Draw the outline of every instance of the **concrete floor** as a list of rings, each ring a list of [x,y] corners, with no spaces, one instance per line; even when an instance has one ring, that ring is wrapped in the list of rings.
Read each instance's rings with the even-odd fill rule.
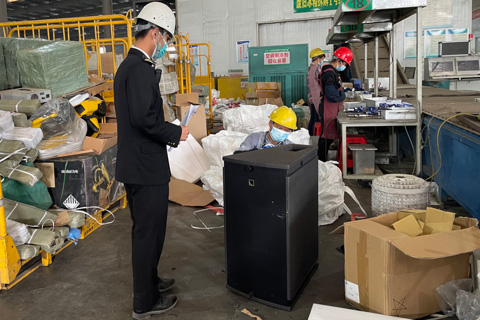
[[[163,255],[159,267],[159,275],[167,277],[173,277],[177,280],[173,291],[179,298],[179,304],[169,312],[155,318],[168,319],[202,319],[217,320],[253,319],[241,312],[244,308],[262,319],[307,319],[313,303],[325,304],[340,307],[351,308],[344,299],[344,257],[336,248],[343,244],[343,235],[329,235],[335,227],[348,220],[350,216],[344,215],[334,225],[319,227],[319,267],[291,312],[279,310],[254,302],[231,292],[225,287],[226,283],[224,252],[224,229],[210,231],[193,229],[191,225],[202,226],[192,213],[199,208],[182,207],[170,202],[167,234]],[[132,287],[130,257],[130,233],[131,223],[128,209],[115,212],[115,224],[101,227],[76,245],[72,245],[55,257],[52,265],[40,268],[9,291],[0,291],[0,319],[16,320],[33,319],[37,320],[68,319],[131,319],[132,303]],[[371,196],[369,189],[347,181],[368,213]],[[209,212],[203,212],[198,214],[209,227],[223,225],[223,217]],[[361,212],[347,194],[346,202],[353,212]]]

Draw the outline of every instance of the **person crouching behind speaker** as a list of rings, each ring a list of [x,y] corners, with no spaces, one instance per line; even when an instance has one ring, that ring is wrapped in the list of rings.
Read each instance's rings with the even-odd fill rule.
[[[248,151],[257,150],[275,147],[283,145],[292,144],[293,142],[287,139],[292,131],[297,129],[296,122],[297,124],[297,118],[295,113],[292,109],[285,106],[283,106],[276,109],[270,114],[269,131],[263,132],[256,132],[249,135],[242,143],[239,148],[233,153],[235,154]]]

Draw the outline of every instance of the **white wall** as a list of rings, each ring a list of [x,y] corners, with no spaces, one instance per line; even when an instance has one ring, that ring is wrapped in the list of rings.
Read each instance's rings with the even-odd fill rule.
[[[250,46],[257,46],[259,42],[261,46],[286,44],[309,43],[309,50],[318,47],[329,50],[334,49],[326,46],[325,42],[328,32],[332,25],[332,18],[334,11],[324,11],[308,13],[293,13],[293,0],[177,0],[179,32],[189,34],[192,43],[210,42],[211,48],[212,71],[217,75],[226,75],[229,69],[244,69],[244,75],[248,74],[248,63],[237,63],[236,50],[236,40],[250,40]],[[454,28],[468,28],[472,33],[472,0],[427,0],[430,2],[453,1],[452,11]],[[415,66],[415,59],[404,59],[404,32],[415,30],[416,22],[416,14],[395,25],[396,40],[395,45],[397,56],[403,66]]]
[[[262,45],[274,45],[308,43],[310,50],[316,47],[325,48],[325,42],[332,19],[324,19],[333,15],[335,11],[325,11],[309,13],[293,13],[293,0],[177,0],[178,20],[178,29],[180,33],[190,35],[191,43],[197,43],[210,42],[211,50],[212,71],[217,75],[226,75],[229,69],[243,69],[246,76],[248,72],[248,63],[237,63],[236,48],[236,40],[250,40],[250,46],[257,46],[260,39]]]

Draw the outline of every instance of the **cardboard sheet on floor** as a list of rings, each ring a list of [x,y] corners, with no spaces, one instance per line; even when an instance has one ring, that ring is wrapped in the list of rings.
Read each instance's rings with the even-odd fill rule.
[[[310,313],[308,320],[353,320],[351,319],[360,320],[406,320],[406,318],[395,317],[372,313],[329,306],[317,304],[314,304]]]
[[[177,179],[172,177],[169,186],[169,200],[173,202],[177,203],[183,206],[205,206],[214,201],[215,200],[211,194],[208,190],[203,190],[201,187],[183,180]]]

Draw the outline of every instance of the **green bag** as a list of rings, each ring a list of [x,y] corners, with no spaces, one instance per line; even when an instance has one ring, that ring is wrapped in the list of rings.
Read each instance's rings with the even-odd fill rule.
[[[2,187],[3,193],[5,198],[12,200],[30,205],[40,209],[47,210],[53,203],[52,199],[49,193],[46,185],[41,181],[37,182],[35,185],[31,186],[26,185],[19,182],[11,179],[6,178],[2,183]]]

